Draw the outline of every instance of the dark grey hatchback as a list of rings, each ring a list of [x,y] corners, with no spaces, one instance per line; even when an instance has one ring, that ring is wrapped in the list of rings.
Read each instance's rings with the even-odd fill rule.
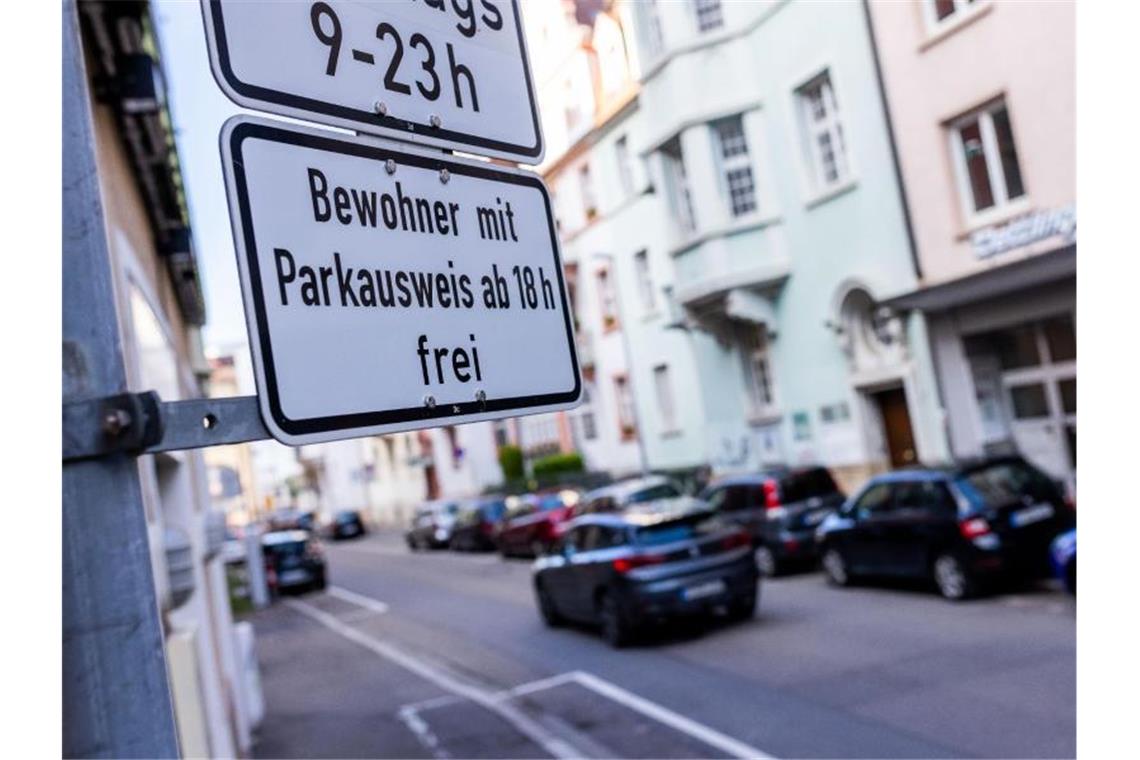
[[[753,616],[758,593],[758,575],[748,533],[711,513],[701,501],[683,497],[641,504],[618,513],[585,515],[570,522],[553,552],[535,562],[534,584],[539,611],[551,627],[570,620],[600,625],[604,636],[615,648],[629,643],[647,624],[676,616],[723,611],[736,620]]]
[[[758,473],[723,478],[708,484],[701,497],[728,520],[741,525],[751,533],[756,547],[756,560],[761,574],[773,576],[792,565],[813,563],[816,558],[815,530],[825,517],[843,504],[845,498],[826,468],[812,466],[805,467],[770,469]]]

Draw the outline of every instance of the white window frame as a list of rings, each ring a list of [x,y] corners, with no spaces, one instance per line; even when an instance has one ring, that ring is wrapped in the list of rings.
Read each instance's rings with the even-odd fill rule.
[[[725,26],[724,13],[724,3],[720,0],[691,0],[694,28],[698,34],[707,34],[721,29]],[[702,13],[716,20],[711,26],[702,26]]]
[[[582,162],[577,169],[577,173],[582,203],[583,216],[586,223],[591,222],[599,216],[600,212],[596,195],[594,191],[591,168],[589,162]]]
[[[948,124],[949,142],[958,188],[961,209],[968,226],[972,227],[985,225],[996,217],[1004,217],[1028,204],[1029,195],[1019,159],[1018,171],[1022,179],[1022,194],[1014,198],[1009,197],[996,131],[993,121],[993,113],[1004,108],[1009,116],[1009,103],[1003,98],[976,109],[955,119]],[[992,206],[982,210],[975,210],[973,191],[966,162],[965,145],[961,136],[962,128],[976,121],[978,124],[986,170],[994,202]],[[1015,152],[1017,147],[1016,136],[1013,136]],[[1012,120],[1010,116],[1010,126],[1012,132]]]
[[[684,154],[679,135],[664,145],[660,151],[664,164],[669,195],[675,221],[682,234],[690,237],[697,232],[697,222],[684,161]],[[676,156],[671,152],[674,146],[676,150]]]
[[[770,343],[764,326],[750,324],[741,327],[740,349],[746,395],[747,407],[752,418],[760,418],[772,416],[777,413],[779,404]],[[766,381],[766,388],[759,381],[761,375]],[[758,367],[763,368],[761,373],[756,372]]]
[[[625,197],[634,195],[636,187],[633,171],[632,158],[629,148],[628,135],[622,135],[615,141],[614,148],[620,186]]]
[[[662,424],[662,434],[673,433],[678,429],[677,418],[676,398],[673,389],[669,364],[659,364],[653,368],[655,396],[657,403],[659,418]]]
[[[634,254],[634,260],[637,283],[642,306],[645,313],[650,314],[655,312],[657,308],[657,302],[648,249],[642,249]]]
[[[959,23],[971,13],[975,11],[984,4],[986,0],[951,0],[953,7],[953,11],[943,19],[938,19],[935,5],[937,0],[922,0],[924,18],[929,31],[939,31],[948,26]]]
[[[851,181],[853,177],[852,164],[843,127],[842,115],[838,109],[834,83],[830,69],[825,69],[796,88],[795,95],[805,143],[808,172],[814,192],[821,193],[842,186]],[[828,134],[835,160],[836,178],[832,180],[826,177],[822,150],[819,143],[819,137]],[[811,99],[807,93],[819,87],[824,112],[822,118],[814,116]]]
[[[665,36],[657,0],[644,0],[637,4],[642,30],[642,42],[645,48],[646,60],[651,62],[663,55],[665,50]]]
[[[716,151],[716,158],[721,175],[726,207],[729,217],[733,219],[745,218],[757,214],[760,209],[759,187],[757,181],[757,173],[753,165],[743,120],[743,114],[735,114],[710,123],[709,128],[712,133]],[[730,174],[747,170],[751,186],[752,208],[743,210],[738,213],[734,207],[732,192],[733,187]],[[726,157],[726,145],[721,126],[734,121],[739,127],[739,140],[743,150]]]

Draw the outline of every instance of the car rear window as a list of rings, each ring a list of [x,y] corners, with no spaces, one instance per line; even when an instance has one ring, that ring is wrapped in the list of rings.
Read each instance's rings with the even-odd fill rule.
[[[649,526],[640,527],[635,530],[635,543],[640,546],[656,546],[700,537],[723,529],[723,524],[718,520],[707,515],[700,515],[678,520],[673,520]]]
[[[541,511],[548,511],[560,508],[564,506],[564,502],[561,496],[556,494],[541,497],[538,503],[538,509]]]
[[[269,551],[276,555],[284,557],[293,556],[300,556],[304,551],[306,543],[302,541],[279,543],[266,547]]]
[[[976,509],[998,508],[1020,500],[1025,496],[1041,500],[1047,500],[1056,497],[1056,488],[1046,475],[1025,463],[1017,462],[1001,462],[968,471],[956,480],[958,487]]]
[[[683,494],[673,485],[667,483],[649,487],[632,493],[627,497],[627,504],[636,504],[661,499],[678,497]]]
[[[829,496],[836,493],[838,489],[829,472],[823,468],[814,468],[809,470],[789,474],[781,479],[780,486],[782,500],[789,503],[801,501],[815,497]]]

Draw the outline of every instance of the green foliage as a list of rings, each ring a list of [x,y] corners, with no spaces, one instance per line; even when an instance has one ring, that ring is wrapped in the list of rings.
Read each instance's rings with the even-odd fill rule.
[[[578,452],[570,452],[550,455],[537,460],[533,463],[533,473],[535,478],[540,478],[561,473],[578,473],[584,471],[584,465],[582,457]]]
[[[514,481],[522,478],[524,474],[523,454],[519,447],[512,445],[506,445],[499,448],[498,460],[504,476],[507,481]]]

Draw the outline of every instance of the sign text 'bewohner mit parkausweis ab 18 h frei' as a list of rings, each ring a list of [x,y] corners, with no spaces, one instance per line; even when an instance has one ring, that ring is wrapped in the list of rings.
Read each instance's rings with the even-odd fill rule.
[[[222,127],[221,146],[262,414],[274,438],[291,445],[571,408],[580,401],[581,384],[549,195],[535,174],[419,149],[394,149],[385,144],[239,115]]]

